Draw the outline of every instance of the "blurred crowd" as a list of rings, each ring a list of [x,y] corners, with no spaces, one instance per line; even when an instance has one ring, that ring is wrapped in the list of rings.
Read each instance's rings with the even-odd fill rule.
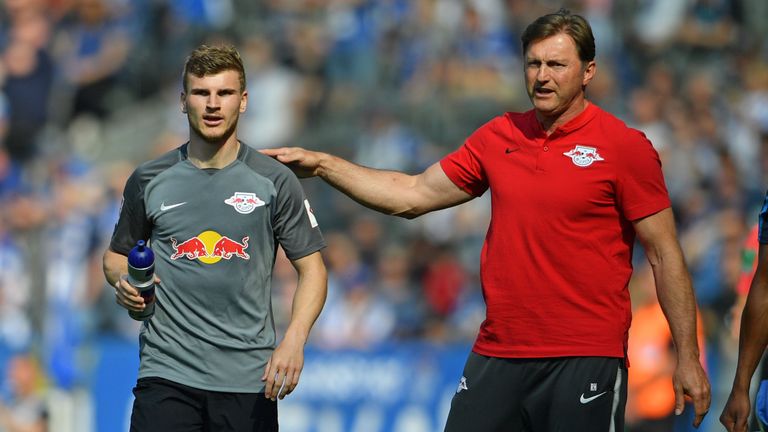
[[[530,109],[523,85],[519,35],[530,21],[565,5],[591,22],[597,42],[598,75],[586,92],[591,100],[645,133],[659,151],[700,308],[702,338],[716,404],[728,391],[735,346],[730,317],[741,266],[741,247],[762,203],[768,177],[768,1],[751,0],[5,0],[0,3],[0,351],[37,358],[51,388],[71,390],[88,381],[89,342],[106,334],[135,340],[139,325],[114,303],[112,292],[105,288],[100,262],[119,210],[123,184],[135,165],[185,142],[187,127],[178,104],[181,70],[186,54],[200,43],[230,43],[238,47],[246,64],[250,104],[238,127],[241,139],[255,149],[294,144],[339,154],[368,166],[417,172],[461,144],[474,129],[500,113]],[[310,342],[323,348],[365,348],[412,340],[471,344],[484,313],[477,266],[490,211],[488,196],[411,221],[379,216],[315,180],[304,180],[304,186],[329,244],[323,253],[330,272],[328,301]],[[634,363],[659,366],[647,375],[669,377],[670,341],[654,317],[654,299],[642,253],[637,253],[632,293],[637,307],[633,332],[638,341]],[[286,326],[296,275],[284,256],[279,254],[273,287],[276,322]],[[635,431],[649,430],[672,413],[669,403],[653,410],[629,397],[628,419]]]

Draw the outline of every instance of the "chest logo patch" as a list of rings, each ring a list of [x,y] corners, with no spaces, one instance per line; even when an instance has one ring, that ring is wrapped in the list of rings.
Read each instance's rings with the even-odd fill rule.
[[[244,214],[248,214],[254,211],[255,208],[266,205],[267,204],[253,193],[243,192],[235,192],[234,195],[225,200],[225,204],[231,205],[238,213]]]
[[[578,145],[574,148],[562,154],[566,156],[570,157],[575,165],[581,167],[585,167],[589,166],[596,161],[603,161],[604,159],[598,153],[596,148],[592,147]]]
[[[206,264],[214,264],[222,259],[229,260],[236,257],[247,260],[251,257],[247,252],[249,236],[245,236],[239,241],[223,236],[219,232],[209,230],[201,233],[189,239],[179,242],[176,238],[171,237],[171,246],[173,249],[173,253],[170,257],[171,260],[177,260],[183,258],[190,260],[198,260]]]

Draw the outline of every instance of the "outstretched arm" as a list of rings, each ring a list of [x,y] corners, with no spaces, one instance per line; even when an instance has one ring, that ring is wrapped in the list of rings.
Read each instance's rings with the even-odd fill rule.
[[[410,175],[400,172],[367,168],[326,153],[310,151],[300,148],[292,147],[260,150],[265,154],[273,157],[290,167],[300,177],[318,176],[331,185],[364,206],[388,214],[409,218],[413,218],[429,212],[463,203],[473,198],[454,184],[443,171],[439,163],[434,164],[418,175]]]
[[[266,382],[265,391],[265,396],[273,400],[282,399],[293,391],[298,384],[304,361],[304,347],[309,336],[310,330],[321,311],[327,295],[327,272],[320,252],[316,252],[305,257],[291,261],[298,273],[298,285],[293,299],[291,320],[284,337],[271,356],[261,380]]]
[[[709,409],[711,400],[711,391],[709,382],[701,364],[697,339],[696,318],[696,304],[691,282],[676,235],[672,210],[668,208],[657,213],[634,222],[634,228],[652,266],[659,302],[667,319],[677,351],[677,365],[673,379],[676,404],[676,415],[682,413],[684,406],[684,395],[688,395],[692,400],[695,412],[694,426],[698,427]]]
[[[731,393],[720,418],[721,422],[729,432],[746,432],[751,406],[749,396],[750,382],[768,342],[768,245],[761,244],[758,251],[758,265],[749,290],[742,317],[739,339],[739,352],[736,372]]]

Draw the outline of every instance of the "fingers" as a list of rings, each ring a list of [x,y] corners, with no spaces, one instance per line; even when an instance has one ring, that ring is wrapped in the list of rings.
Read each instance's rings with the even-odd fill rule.
[[[281,399],[281,400],[295,389],[297,382],[297,378],[294,378],[295,373],[287,373],[282,371],[278,371],[268,377],[265,392],[265,397],[272,400]]]
[[[710,406],[710,396],[708,392],[705,396],[694,399],[694,403],[695,417],[693,422],[693,426],[697,428],[702,422],[704,418],[707,414]]]
[[[720,421],[726,428],[730,432],[747,432],[751,409],[751,402],[749,394],[749,388],[733,388],[720,417]]]
[[[266,381],[269,375],[269,374],[271,367],[271,359],[270,357],[266,366],[265,371],[261,378],[261,381]]]
[[[286,395],[285,391],[286,383],[286,373],[283,371],[275,371],[274,373],[268,370],[266,373],[265,397],[274,401],[278,398],[282,399]]]
[[[299,370],[295,370],[292,375],[287,389],[285,394],[286,396],[294,391],[298,384],[301,371]]]
[[[736,418],[732,417],[729,413],[723,413],[720,418],[720,421],[728,432],[747,432],[747,416],[736,416]]]
[[[738,430],[735,426],[735,422],[733,418],[731,418],[730,414],[729,414],[724,411],[720,417],[720,421],[724,426],[728,432],[734,432]]]
[[[684,393],[682,385],[675,380],[674,382],[675,404],[675,415],[680,415],[683,413],[685,401],[684,397]]]
[[[702,422],[708,411],[701,412],[701,413],[697,411],[693,423],[694,428],[698,428]]]
[[[694,427],[698,428],[707,414],[710,408],[711,402],[711,389],[708,381],[704,378],[703,382],[695,389],[697,390],[691,392],[691,396],[693,401],[695,416],[693,423]]]
[[[685,396],[688,396],[692,402],[694,413],[693,426],[697,428],[702,422],[710,407],[711,401],[711,390],[709,382],[703,370],[699,368],[689,369],[685,369],[690,372],[688,375],[683,374],[681,378],[673,379],[673,385],[675,393],[675,411],[676,415],[680,415],[683,411],[685,402]]]
[[[297,159],[296,154],[298,154],[301,149],[296,147],[280,147],[282,148],[268,149],[263,149],[259,150],[261,153],[275,158],[282,162],[289,162]]]
[[[272,365],[272,360],[271,357],[268,361],[264,374],[262,376],[262,381],[266,381],[264,391],[266,399],[267,398],[274,401],[276,398],[275,386],[278,381],[280,374],[274,371]]]
[[[143,311],[145,307],[144,300],[139,294],[137,290],[127,282],[127,276],[123,275],[115,285],[115,289],[116,303],[125,308],[134,311]]]
[[[293,368],[284,368],[272,367],[271,358],[262,377],[262,381],[266,381],[265,388],[265,397],[272,400],[282,399],[293,391],[297,387],[300,375],[300,371]]]
[[[284,152],[286,148],[270,148],[268,149],[263,149],[257,150],[260,152],[268,156],[275,157],[279,155]]]

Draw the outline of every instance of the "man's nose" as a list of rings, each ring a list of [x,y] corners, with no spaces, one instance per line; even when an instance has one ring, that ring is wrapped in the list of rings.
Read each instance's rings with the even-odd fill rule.
[[[549,68],[545,65],[541,65],[541,66],[538,70],[536,77],[537,81],[542,82],[547,82],[549,79],[550,72]]]
[[[209,109],[214,109],[218,108],[220,104],[220,100],[218,96],[219,95],[211,94],[207,99],[206,107]]]

